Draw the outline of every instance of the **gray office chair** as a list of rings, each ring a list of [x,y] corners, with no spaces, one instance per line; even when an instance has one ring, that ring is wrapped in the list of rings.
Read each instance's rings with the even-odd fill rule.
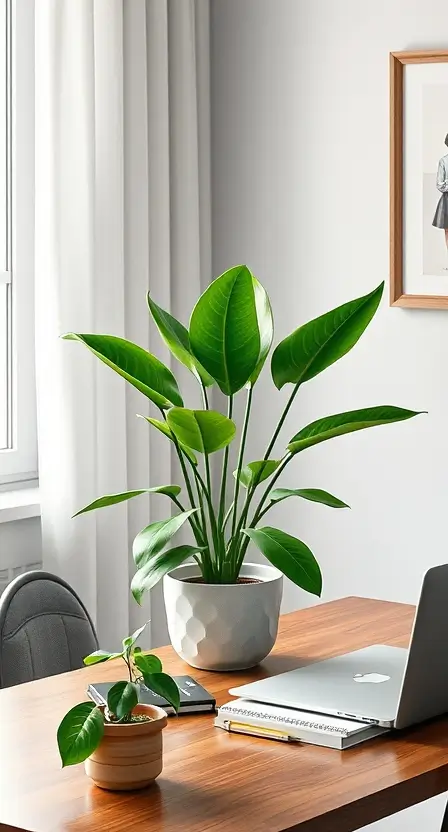
[[[62,579],[44,571],[32,571],[20,575],[7,586],[0,599],[0,687],[7,687],[82,667],[84,657],[98,648],[97,636],[88,612],[73,589]]]

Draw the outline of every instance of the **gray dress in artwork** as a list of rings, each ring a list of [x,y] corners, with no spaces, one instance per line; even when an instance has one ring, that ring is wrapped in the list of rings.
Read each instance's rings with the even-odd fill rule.
[[[438,203],[432,225],[442,229],[448,229],[448,154],[443,157],[439,161],[436,184],[438,189],[441,193],[441,196]]]

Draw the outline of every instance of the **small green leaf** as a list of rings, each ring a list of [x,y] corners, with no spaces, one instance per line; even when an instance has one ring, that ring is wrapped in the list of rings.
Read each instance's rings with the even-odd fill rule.
[[[125,651],[132,647],[138,639],[145,629],[149,622],[145,622],[145,624],[136,630],[131,636],[127,637],[123,640],[123,650]]]
[[[156,555],[151,556],[135,574],[131,583],[131,589],[134,599],[140,604],[144,592],[152,588],[162,579],[165,574],[178,566],[188,558],[197,553],[202,551],[203,547],[188,545],[181,545]]]
[[[205,454],[209,454],[224,448],[233,440],[236,430],[235,423],[227,417],[216,411],[191,410],[184,408],[172,408],[167,414],[168,425],[179,441],[188,447]]]
[[[288,445],[288,449],[293,455],[307,448],[335,437],[368,428],[409,419],[421,413],[393,406],[378,406],[336,414],[323,418],[309,424],[293,437]]]
[[[73,518],[89,511],[114,505],[131,499],[142,494],[159,493],[172,497],[178,496],[181,491],[181,487],[176,485],[167,485],[165,486],[160,486],[147,489],[142,489],[131,491],[110,495],[106,495],[94,501],[74,514]]]
[[[106,651],[101,650],[97,650],[83,659],[84,665],[88,666],[121,657],[122,653],[110,653]]]
[[[344,304],[305,324],[296,330],[279,344],[274,351],[271,364],[272,377],[277,388],[282,388],[286,383],[301,384],[311,379],[349,352],[359,339],[375,314],[381,299],[384,286],[384,281],[371,293]]]
[[[139,702],[139,692],[138,687],[134,682],[119,681],[112,686],[109,691],[107,697],[107,704],[108,710],[120,720],[128,716]]]
[[[279,502],[292,496],[296,496],[334,508],[350,508],[347,504],[337,498],[324,490],[311,488],[309,489],[291,489],[279,488],[274,490],[268,495],[272,503]]]
[[[143,654],[138,655],[134,656],[134,662],[137,668],[141,671],[142,675],[145,674],[159,673],[162,672],[162,664],[160,660],[157,656],[153,655]]]
[[[236,393],[255,376],[264,354],[259,328],[253,276],[247,266],[241,265],[230,269],[212,282],[199,299],[191,316],[189,331],[192,352],[207,371],[216,381],[224,394],[229,395]]]
[[[163,434],[173,442],[175,438],[174,435],[168,426],[166,422],[158,420],[157,419],[137,414],[139,418],[145,419],[148,423],[152,425]],[[188,457],[193,464],[197,466],[197,459],[193,451],[181,443],[179,443],[182,450]]]
[[[259,484],[265,480],[277,469],[280,464],[281,460],[262,460],[248,463],[240,472],[240,481],[245,488],[249,488],[257,478],[257,484]],[[236,478],[238,472],[234,470],[233,475]]]
[[[133,555],[134,561],[137,567],[141,567],[152,557],[158,554],[167,544],[173,536],[181,527],[191,514],[197,511],[197,509],[192,509],[174,516],[164,521],[154,522],[142,530],[135,538],[133,544]]]
[[[278,569],[298,586],[311,593],[320,596],[322,588],[322,578],[320,568],[310,549],[300,540],[280,530],[270,527],[266,527],[259,529],[244,529],[244,533],[253,541],[265,557]]]
[[[93,702],[84,702],[77,705],[66,714],[58,727],[57,736],[58,747],[63,767],[77,764],[84,761],[93,753],[100,743],[104,732],[104,719],[102,713]]]
[[[264,288],[254,276],[253,283],[256,312],[260,341],[259,355],[257,365],[249,380],[249,385],[253,386],[257,380],[262,370],[271,347],[273,338],[274,330],[272,311],[269,298]]]
[[[164,673],[158,672],[160,673],[145,674],[143,675],[145,685],[155,693],[163,697],[172,705],[176,712],[178,712],[180,704],[180,694],[178,686],[172,677]]]
[[[174,317],[155,303],[148,292],[147,297],[147,301],[150,312],[162,338],[174,356],[185,366],[206,386],[210,386],[214,384],[214,380],[201,365],[191,352],[190,340],[188,330]]]
[[[167,367],[154,356],[134,343],[118,337],[109,335],[81,334],[69,333],[61,337],[68,340],[75,340],[84,344],[98,358],[141,392],[157,406],[164,409],[174,406],[183,406],[183,401],[175,377]]]

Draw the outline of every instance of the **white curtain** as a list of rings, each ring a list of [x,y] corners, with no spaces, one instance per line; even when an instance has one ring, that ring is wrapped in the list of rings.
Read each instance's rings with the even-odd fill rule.
[[[58,338],[66,331],[109,333],[132,339],[170,363],[150,324],[145,298],[148,287],[158,302],[185,322],[198,295],[210,278],[209,79],[208,0],[39,0],[36,9],[36,339],[39,469],[42,509],[43,567],[64,577],[79,593],[94,618],[102,647],[116,648],[125,635],[149,616],[149,604],[141,611],[130,597],[132,539],[140,528],[171,513],[170,506],[161,495],[149,502],[144,498],[72,519],[74,512],[101,494],[171,482],[176,473],[168,443],[134,415],[148,412],[148,402],[78,344]],[[151,639],[162,642],[165,632],[160,592],[151,598]],[[181,373],[186,400],[192,393],[190,384]]]

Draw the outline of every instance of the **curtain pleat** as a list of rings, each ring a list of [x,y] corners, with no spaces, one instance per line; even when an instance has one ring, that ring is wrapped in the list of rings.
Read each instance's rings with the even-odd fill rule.
[[[171,515],[171,505],[164,496],[146,497],[71,520],[72,513],[102,494],[171,482],[178,473],[169,442],[134,415],[150,413],[149,403],[78,344],[59,340],[66,331],[111,333],[135,341],[173,365],[148,316],[145,295],[149,289],[158,303],[187,323],[194,301],[210,278],[210,192],[208,38],[208,0],[40,0],[36,7],[36,342],[39,464],[44,567],[65,577],[80,594],[94,618],[102,645],[116,650],[123,636],[151,616],[151,639],[158,644],[166,639],[163,604],[159,587],[141,609],[130,599],[129,583],[133,573],[132,539],[142,526]],[[198,400],[194,380],[177,367],[186,401],[194,407]]]

